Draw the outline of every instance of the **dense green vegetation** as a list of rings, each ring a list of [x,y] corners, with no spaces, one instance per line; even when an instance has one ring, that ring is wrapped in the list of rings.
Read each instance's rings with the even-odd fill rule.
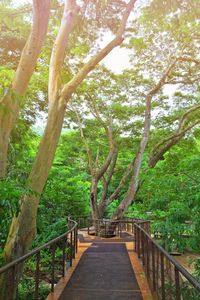
[[[129,21],[125,39],[122,45],[130,56],[129,68],[118,72],[113,72],[108,65],[100,64],[80,83],[67,106],[63,129],[51,169],[39,202],[37,218],[37,234],[32,247],[40,245],[66,231],[67,216],[93,216],[94,210],[91,204],[91,195],[93,191],[97,207],[104,201],[100,217],[113,218],[126,197],[132,181],[135,188],[132,198],[124,215],[152,220],[152,231],[160,234],[159,242],[170,252],[174,251],[200,253],[200,131],[199,127],[200,119],[199,51],[200,9],[197,1],[167,1],[155,0],[142,2],[138,0],[136,16]],[[64,1],[52,1],[48,34],[24,97],[11,90],[11,83],[30,29],[31,4],[13,6],[14,1],[8,0],[0,3],[0,63],[0,97],[3,99],[7,92],[11,94],[13,102],[19,103],[20,113],[9,139],[8,163],[6,176],[0,179],[0,264],[4,263],[3,251],[13,217],[18,216],[21,210],[21,201],[25,195],[41,193],[31,189],[28,180],[29,175],[38,150],[47,116],[49,64],[52,47],[59,29]],[[59,79],[64,83],[72,79],[85,62],[85,58],[90,57],[99,47],[98,43],[106,37],[105,31],[115,34],[120,18],[121,6],[113,1],[94,1],[90,0],[87,7],[81,6],[81,10],[69,39],[67,52]],[[145,125],[144,121],[148,96],[151,96],[151,127],[138,170],[134,170],[143,137]],[[8,114],[9,108],[0,101],[0,112],[4,115]],[[196,260],[196,277],[200,277],[200,260]],[[103,170],[110,154],[111,158],[107,167]],[[20,287],[23,300],[24,287]],[[43,260],[48,263],[48,253]],[[102,170],[101,177],[95,175]],[[135,181],[130,180],[136,175]],[[25,288],[29,290],[28,282]],[[42,125],[38,125],[39,118]],[[163,77],[167,69],[167,75]]]

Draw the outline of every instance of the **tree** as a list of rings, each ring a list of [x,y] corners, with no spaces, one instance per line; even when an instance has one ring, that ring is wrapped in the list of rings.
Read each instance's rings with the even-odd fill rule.
[[[36,223],[36,219],[39,199],[47,179],[54,157],[61,131],[65,113],[66,106],[75,90],[88,74],[111,50],[122,43],[126,24],[129,15],[136,1],[132,0],[127,4],[124,3],[124,9],[122,18],[116,35],[110,43],[109,43],[86,63],[70,81],[63,85],[61,81],[61,72],[67,41],[72,30],[74,21],[79,9],[74,0],[69,1],[65,1],[65,6],[60,28],[53,49],[50,63],[48,93],[49,91],[49,104],[47,124],[41,141],[37,155],[27,182],[29,190],[20,201],[20,210],[19,215],[13,218],[5,248],[5,260],[8,262],[24,254],[30,246],[35,235]],[[12,299],[15,292],[16,287],[10,279],[11,274],[6,274],[1,280],[1,298]],[[21,265],[17,271],[17,282],[19,279]]]
[[[34,71],[46,34],[49,20],[50,0],[39,1],[33,0],[33,23],[32,27],[31,32],[25,45],[23,49],[19,63],[10,87],[5,92],[0,102],[0,178],[4,178],[6,175],[7,162],[8,148],[10,135],[19,114],[21,103],[20,105],[21,100],[25,93],[30,79]]]
[[[79,129],[87,157],[88,164],[87,166],[91,179],[91,189],[90,198],[92,197],[91,213],[94,219],[102,218],[109,204],[117,197],[121,190],[125,186],[127,178],[130,174],[132,163],[128,167],[118,186],[114,185],[118,188],[114,191],[113,186],[111,187],[116,166],[120,170],[124,170],[127,166],[120,166],[120,160],[118,158],[118,152],[122,153],[125,162],[124,147],[128,141],[131,146],[132,137],[123,139],[122,135],[127,133],[128,130],[132,130],[134,122],[130,122],[130,118],[140,116],[140,107],[132,106],[133,95],[129,98],[124,92],[124,82],[129,80],[130,74],[123,74],[119,76],[113,74],[104,67],[95,70],[88,80],[83,83],[77,91],[76,95],[70,105],[70,111],[67,115],[67,121],[73,123],[75,127]],[[134,137],[136,134],[136,130],[134,130]],[[141,94],[137,93],[138,97]]]
[[[194,14],[192,9],[197,6],[195,2],[184,4],[174,3],[174,5],[165,2],[155,0],[148,6],[144,8],[144,13],[140,18],[140,22],[136,23],[142,25],[138,31],[138,37],[130,38],[130,47],[133,46],[136,52],[140,54],[140,73],[148,65],[149,69],[148,74],[158,79],[158,73],[163,66],[165,62],[164,56],[170,59],[174,57],[174,61],[155,86],[146,96],[146,105],[144,127],[143,135],[137,152],[135,156],[132,175],[127,193],[113,215],[113,219],[120,219],[127,210],[130,204],[134,201],[134,197],[137,190],[142,159],[149,139],[150,129],[150,120],[152,98],[165,84],[183,84],[185,86],[190,85],[195,86],[199,78],[199,71],[197,67],[198,61],[198,49],[199,45],[197,33],[199,29],[199,25],[193,19]],[[191,113],[198,110],[198,104],[194,107],[187,110],[183,115],[180,121],[180,125],[177,132],[168,139],[164,139],[159,145],[165,147],[165,143],[169,142],[172,146],[174,141],[178,142],[185,132],[194,127],[199,122],[198,119],[192,123],[188,124],[187,121]],[[180,13],[177,24],[174,19],[177,19],[177,9]],[[193,41],[191,37],[190,27],[192,23],[192,33]],[[198,17],[199,9],[198,7],[195,16]],[[155,59],[152,62],[152,51]],[[173,12],[171,17],[168,15]],[[190,40],[191,44],[187,44]],[[132,57],[134,61],[135,56]],[[145,65],[143,59],[146,61]],[[168,144],[166,147],[170,148]]]

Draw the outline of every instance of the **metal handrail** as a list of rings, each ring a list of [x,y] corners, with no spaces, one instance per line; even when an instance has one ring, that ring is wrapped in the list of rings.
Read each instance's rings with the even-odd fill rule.
[[[145,270],[148,279],[150,283],[150,288],[153,283],[152,291],[156,292],[155,275],[155,249],[157,250],[158,260],[160,256],[160,260],[161,268],[160,266],[161,276],[161,286],[162,294],[161,299],[163,300],[168,298],[165,295],[165,278],[164,271],[165,263],[164,258],[173,265],[174,269],[174,277],[175,277],[174,281],[176,292],[176,297],[175,299],[179,300],[183,299],[181,295],[180,278],[179,272],[200,294],[200,283],[183,267],[164,249],[152,239],[150,234],[146,232],[144,228],[141,226],[143,222],[135,223],[135,235],[136,233],[135,249],[138,254],[139,259],[142,256],[143,265],[146,267]],[[150,274],[150,262],[152,266],[153,279],[151,281]]]
[[[72,267],[72,262],[78,249],[78,225],[76,221],[69,219],[69,226],[71,227],[68,231],[61,235],[34,249],[4,266],[0,268],[0,274],[6,273],[8,277],[12,279],[16,283],[12,287],[8,286],[7,289],[9,294],[14,295],[15,293],[15,288],[18,284],[20,280],[16,272],[18,267],[23,266],[24,262],[34,256],[36,257],[35,268],[35,299],[38,300],[39,298],[40,269],[41,251],[50,247],[51,251],[51,262],[52,260],[51,269],[51,292],[54,292],[55,278],[55,252],[57,247],[62,248],[62,277],[64,277],[67,270],[67,262],[69,262],[69,266]],[[62,246],[58,245],[58,241],[63,241]],[[66,248],[69,248],[69,253],[70,254],[66,255]]]
[[[156,299],[160,299],[165,300],[169,299],[184,300],[188,299],[183,297],[183,292],[181,282],[185,282],[183,278],[195,289],[195,293],[199,293],[197,297],[200,295],[200,283],[183,267],[164,249],[155,241],[151,238],[150,229],[150,225],[151,221],[147,220],[135,219],[131,218],[131,219],[114,220],[106,219],[90,219],[93,223],[99,227],[102,225],[104,227],[99,231],[105,236],[109,237],[109,223],[113,223],[114,225],[116,235],[121,236],[123,226],[125,225],[125,230],[127,230],[126,225],[131,224],[131,227],[133,235],[133,242],[135,239],[135,250],[138,254],[138,257],[142,259],[142,261],[149,283],[151,289]],[[167,288],[167,284],[172,284],[173,282],[174,288],[169,293],[175,292],[175,298],[169,298]],[[170,270],[169,274],[165,272]],[[134,230],[132,229],[134,224]],[[194,298],[199,300],[200,298]]]
[[[127,226],[130,225],[131,225],[131,231],[133,235],[134,233],[134,224],[139,222],[145,226],[146,226],[146,229],[149,233],[150,225],[151,220],[144,220],[131,218],[119,219],[114,220],[110,219],[102,219],[94,218],[96,219],[90,218],[88,220],[88,234],[90,234],[90,228],[91,224],[93,224],[95,228],[95,234],[107,237],[115,235],[119,235],[121,238],[122,231],[124,230],[124,226],[126,227],[125,229],[127,232]],[[103,226],[103,227],[101,230],[100,227]],[[111,231],[111,232],[109,231],[110,229]]]
[[[77,222],[70,220],[70,221],[74,223],[73,227],[69,230],[63,234],[53,239],[46,243],[41,246],[37,247],[26,254],[17,259],[16,259],[11,262],[0,268],[0,274],[5,272],[6,271],[10,268],[17,264],[18,264],[26,260],[32,256],[36,254],[42,250],[48,247],[57,242],[65,237],[74,230],[77,226]]]

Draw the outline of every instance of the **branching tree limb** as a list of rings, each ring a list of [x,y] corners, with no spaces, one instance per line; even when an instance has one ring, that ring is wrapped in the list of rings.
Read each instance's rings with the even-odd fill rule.
[[[108,200],[108,204],[112,203],[112,201],[114,201],[119,195],[122,189],[125,185],[127,182],[129,177],[133,170],[134,160],[128,165],[128,166],[125,171],[119,183],[119,184],[115,190],[110,196]]]
[[[178,60],[178,61],[185,62],[189,62],[194,63],[198,65],[200,64],[200,60],[198,60],[189,56],[181,56],[183,57],[179,57]]]
[[[103,214],[105,206],[105,202],[108,190],[108,187],[115,168],[117,156],[117,150],[115,142],[113,138],[112,120],[107,128],[106,124],[103,121],[99,114],[97,109],[94,115],[97,120],[104,129],[107,136],[109,147],[109,151],[107,156],[101,166],[98,165],[99,156],[98,149],[95,163],[92,158],[91,150],[84,135],[83,126],[80,115],[75,108],[71,108],[75,113],[81,136],[87,153],[88,161],[90,172],[92,178],[91,183],[91,197],[93,202],[92,207],[93,215],[95,215],[95,218],[98,218]],[[98,206],[97,199],[97,189],[100,178],[104,180],[103,191],[101,199]],[[93,100],[93,106],[95,101]]]
[[[178,143],[182,138],[185,134],[198,124],[200,123],[200,119],[199,118],[188,125],[186,126],[187,119],[192,113],[197,111],[200,110],[200,104],[198,104],[189,109],[184,113],[180,119],[179,124],[179,125],[176,132],[168,137],[164,139],[162,139],[159,143],[155,145],[150,154],[148,163],[151,168],[155,167],[155,166],[159,160],[163,160],[164,159],[164,155],[170,148]]]
[[[129,15],[134,5],[136,0],[130,0],[125,9],[116,37],[105,47],[90,59],[74,77],[62,87],[60,81],[61,62],[64,57],[64,51],[63,46],[66,47],[66,44],[72,25],[77,14],[77,8],[75,0],[65,0],[65,10],[63,15],[62,22],[54,47],[50,67],[49,102],[48,118],[44,133],[39,146],[38,152],[31,171],[27,184],[30,191],[22,197],[19,215],[13,218],[6,244],[5,249],[5,260],[8,262],[21,256],[26,253],[32,242],[35,235],[36,227],[36,220],[39,200],[47,179],[55,154],[63,124],[65,114],[66,106],[71,96],[75,91],[78,86],[85,78],[90,71],[114,48],[122,43],[126,24]],[[8,274],[2,278],[0,285],[0,298],[10,300],[14,297],[17,282],[12,282],[13,274]],[[102,175],[102,170],[98,175],[99,179]],[[19,278],[20,268],[16,277]],[[52,78],[55,74],[55,82]],[[36,0],[37,3],[44,2]],[[91,196],[91,203],[94,201]],[[106,163],[103,168],[106,169]]]
[[[187,78],[183,79],[171,80],[167,81],[166,84],[176,84],[191,85],[195,83],[195,82],[199,82],[200,78],[200,77],[198,77],[194,79]]]
[[[175,59],[167,68],[156,85],[150,90],[146,96],[146,106],[145,110],[144,127],[143,135],[140,142],[134,161],[132,174],[127,192],[124,198],[115,212],[112,217],[113,220],[120,219],[122,216],[134,199],[135,195],[136,194],[138,189],[139,180],[138,178],[141,167],[142,158],[148,142],[150,130],[151,118],[151,104],[153,96],[162,88],[166,81],[168,76],[175,65],[177,61],[177,59]]]
[[[126,25],[127,21],[132,9],[133,8],[136,1],[137,0],[130,0],[126,7],[118,30],[116,35],[114,39],[109,43],[101,50],[89,60],[75,76],[66,84],[64,86],[61,93],[61,97],[64,103],[68,102],[72,94],[76,89],[78,85],[82,82],[90,71],[94,69],[97,64],[106,56],[116,47],[120,45],[123,42]]]
[[[115,167],[117,162],[118,152],[117,148],[114,149],[114,150],[112,159],[109,167],[108,170],[103,179],[103,189],[101,197],[99,203],[98,207],[99,213],[99,218],[102,218],[108,205],[109,204],[107,200],[108,194],[109,185],[111,181],[112,177],[114,173]]]
[[[81,117],[79,113],[76,108],[72,105],[70,105],[71,110],[75,113],[77,121],[77,122],[80,132],[81,137],[84,144],[84,146],[86,150],[88,162],[89,169],[92,176],[94,175],[95,171],[93,167],[93,163],[92,154],[84,133],[83,126],[81,119]],[[96,163],[95,164],[96,166]]]
[[[27,89],[28,84],[31,77],[35,68],[37,61],[39,55],[46,35],[48,25],[50,5],[50,0],[44,0],[40,1],[36,0],[33,0],[33,22],[31,32],[23,50],[21,56],[15,75],[11,85],[10,89],[5,92],[4,97],[0,101],[0,178],[4,178],[6,176],[7,160],[7,156],[10,134],[14,126],[20,110],[20,103],[19,99],[24,95]]]

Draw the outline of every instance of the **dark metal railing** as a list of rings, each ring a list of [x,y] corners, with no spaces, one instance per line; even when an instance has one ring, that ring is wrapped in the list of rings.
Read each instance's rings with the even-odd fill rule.
[[[22,264],[24,265],[24,271],[26,268],[26,262],[27,262],[34,257],[35,270],[34,275],[35,279],[34,290],[35,300],[41,299],[40,294],[40,280],[42,275],[44,278],[44,271],[42,268],[42,256],[46,253],[48,257],[48,263],[50,270],[48,268],[48,276],[50,276],[50,291],[54,293],[54,286],[56,282],[56,277],[59,281],[60,277],[64,277],[68,268],[72,266],[72,262],[77,252],[78,246],[78,223],[72,220],[68,220],[68,224],[69,230],[60,236],[55,238],[41,246],[34,249],[29,252],[21,257],[11,262],[0,269],[0,277],[3,273],[10,272],[14,281],[18,282],[16,275],[17,268]],[[58,249],[60,252],[60,257],[57,262],[56,252]],[[19,290],[17,290],[16,299],[21,299],[20,295]],[[55,269],[59,261],[60,269]],[[32,274],[34,272],[31,270]]]
[[[95,235],[104,237],[108,237],[117,236],[122,237],[123,233],[124,232],[128,232],[134,236],[135,235],[134,224],[140,222],[141,226],[148,232],[150,232],[150,222],[149,220],[145,220],[130,218],[124,218],[120,220],[100,219],[94,219],[90,218],[92,219],[88,219],[88,235],[94,234]]]
[[[88,220],[90,220],[90,216],[86,215],[82,215],[78,216],[72,216],[71,219],[75,220],[78,224],[78,228],[87,228],[88,226]]]
[[[168,300],[200,300],[200,283],[184,268],[171,256],[159,245],[151,238],[150,234],[146,230],[143,222],[138,222],[134,224],[135,232],[135,250],[142,261],[143,266],[151,289],[155,299]]]

